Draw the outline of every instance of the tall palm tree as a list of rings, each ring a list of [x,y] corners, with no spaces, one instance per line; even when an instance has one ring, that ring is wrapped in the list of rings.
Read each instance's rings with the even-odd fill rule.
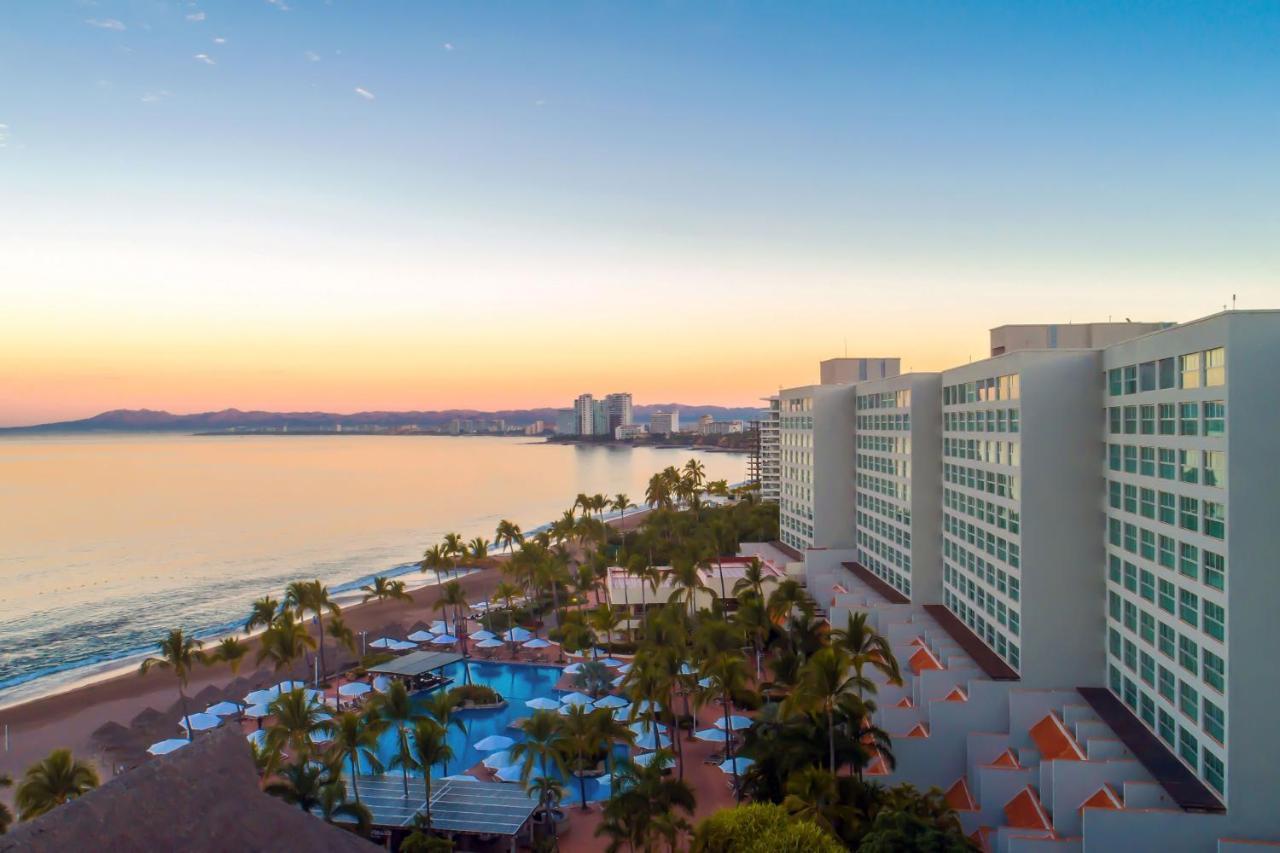
[[[445,534],[442,544],[443,550],[450,559],[451,570],[456,570],[458,560],[466,555],[467,551],[467,545],[461,534],[454,532]]]
[[[159,655],[146,658],[141,664],[139,671],[140,675],[144,675],[153,668],[168,669],[172,671],[177,679],[184,724],[189,741],[193,735],[189,723],[189,714],[185,690],[191,673],[197,663],[207,664],[208,660],[201,650],[202,642],[187,635],[180,629],[175,629],[159,644]]]
[[[316,639],[312,637],[303,624],[297,621],[291,611],[283,611],[263,634],[260,641],[260,649],[255,661],[260,664],[265,660],[271,660],[276,671],[289,667],[309,650],[316,649]]]
[[[762,601],[765,599],[763,588],[764,581],[763,564],[759,557],[753,555],[745,566],[742,578],[736,581],[732,590],[735,596],[740,596],[745,592],[749,591]]]
[[[627,540],[627,531],[625,525],[625,517],[627,510],[637,508],[626,493],[616,493],[610,503],[610,509],[619,513],[619,525],[622,535],[623,548],[625,549]]]
[[[852,667],[852,661],[847,651],[838,646],[828,646],[819,650],[808,659],[800,670],[800,680],[795,693],[788,699],[801,707],[811,707],[820,711],[826,717],[829,757],[829,771],[834,775],[837,769],[835,751],[835,711],[842,698],[851,695],[856,696],[861,688],[865,686],[865,680],[849,673]]]
[[[446,734],[450,726],[457,728],[460,732],[466,733],[466,728],[463,719],[456,714],[460,706],[461,701],[458,696],[450,691],[439,690],[428,695],[427,699],[423,702],[423,709],[430,720],[434,721],[439,727],[442,733]],[[448,774],[448,760],[453,757],[451,753],[439,759],[444,762],[444,774]]]
[[[670,508],[672,500],[672,491],[669,480],[659,472],[651,477],[646,488],[645,498],[648,505],[652,508]]]
[[[7,805],[0,801],[0,835],[5,834],[13,823],[14,815]],[[12,786],[12,779],[6,774],[0,774],[0,789],[7,788]]]
[[[229,636],[222,639],[213,650],[208,659],[212,662],[223,662],[228,664],[230,669],[233,674],[237,673],[239,668],[250,649],[247,643],[233,636]]]
[[[482,537],[477,536],[467,543],[466,550],[467,555],[476,560],[485,560],[488,556],[488,542]]]
[[[721,601],[727,599],[728,595],[725,587],[722,560],[724,554],[736,552],[739,546],[738,533],[736,525],[722,518],[713,518],[709,526],[709,542],[714,550],[719,577]]]
[[[621,616],[609,604],[603,604],[589,612],[588,618],[591,625],[597,633],[605,638],[607,651],[611,657],[613,650],[613,637],[622,621]]]
[[[398,680],[393,680],[386,691],[378,695],[371,704],[372,711],[387,725],[396,729],[398,753],[391,766],[401,766],[403,779],[404,795],[408,798],[408,772],[414,765],[414,760],[409,740],[409,731],[423,715],[414,705],[404,684]]]
[[[701,565],[683,556],[672,560],[672,565],[670,574],[671,580],[675,588],[670,597],[670,601],[684,601],[691,619],[696,611],[698,593],[706,588],[701,572]]]
[[[301,760],[311,755],[313,744],[312,735],[325,730],[327,721],[323,707],[308,697],[304,689],[297,689],[279,694],[268,706],[274,721],[267,731],[265,742],[274,756],[279,756],[287,747],[296,759]]]
[[[269,595],[253,601],[251,612],[243,628],[246,634],[251,633],[257,627],[268,627],[275,618],[279,610],[279,601]]]
[[[565,753],[573,758],[573,771],[578,778],[580,790],[580,806],[583,811],[587,810],[585,783],[586,762],[598,746],[597,726],[592,718],[592,711],[582,705],[570,706],[569,712],[561,719],[561,748]]]
[[[614,744],[621,742],[629,744],[635,740],[635,734],[625,723],[614,716],[613,712],[607,709],[598,708],[593,710],[592,717],[594,732],[597,742],[602,744],[604,749],[608,771],[611,781],[615,778],[616,763],[613,753]]]
[[[425,813],[426,824],[429,829],[431,821],[432,780],[431,769],[437,764],[442,764],[446,775],[448,762],[454,755],[452,748],[448,743],[444,726],[432,719],[417,720],[415,727],[413,741],[414,759],[423,772],[426,798]]]
[[[441,571],[450,566],[450,556],[443,545],[437,544],[425,550],[423,558],[420,564],[420,572],[431,570],[435,572],[437,585],[441,583]]]
[[[866,612],[848,613],[845,627],[832,632],[833,642],[849,652],[856,675],[861,682],[864,668],[868,665],[882,673],[891,684],[900,685],[902,681],[899,665],[887,639],[868,625]],[[869,692],[875,693],[874,683],[867,681],[871,686]]]
[[[99,778],[91,764],[75,759],[69,749],[56,749],[43,759],[27,769],[15,792],[15,803],[21,820],[26,821],[48,812],[67,801],[79,797],[99,785]]]
[[[837,827],[857,817],[857,808],[841,801],[838,779],[833,773],[818,767],[809,766],[794,773],[788,778],[786,785],[787,794],[782,805],[795,817],[812,822],[838,838]]]
[[[520,527],[512,521],[504,519],[499,522],[496,529],[494,543],[496,547],[500,547],[509,553],[517,543],[523,542],[524,537]]]
[[[278,771],[276,778],[264,785],[263,789],[266,793],[279,798],[292,805],[296,805],[303,811],[310,811],[321,806],[322,800],[322,788],[328,783],[328,774],[323,766],[300,758]]]
[[[317,579],[308,582],[298,581],[289,584],[286,590],[285,605],[292,608],[299,617],[304,616],[308,611],[313,613],[319,629],[319,679],[326,679],[328,674],[325,656],[325,626],[322,618],[325,610],[335,615],[340,614],[341,610],[337,603],[332,599],[326,586]]]
[[[690,482],[695,490],[699,489],[706,482],[705,469],[704,464],[695,458],[690,458],[683,467],[683,472],[684,478]]]
[[[371,811],[357,800],[349,802],[346,798],[346,788],[340,779],[336,779],[321,786],[319,790],[319,802],[316,807],[323,819],[330,824],[336,824],[339,818],[348,818],[355,823],[356,832],[361,835],[367,835],[371,828],[373,819]]]
[[[328,619],[328,631],[331,638],[339,645],[345,648],[354,655],[356,651],[356,634],[346,623],[341,614],[332,614]]]
[[[522,729],[526,738],[511,747],[510,756],[512,762],[521,764],[521,781],[527,790],[535,763],[538,768],[540,777],[549,777],[549,763],[563,775],[565,768],[562,748],[563,738],[560,716],[554,711],[538,710],[524,722]],[[549,800],[543,799],[540,807],[549,814],[550,806]]]
[[[377,752],[378,742],[382,721],[374,715],[355,711],[344,711],[325,722],[324,729],[332,738],[329,748],[331,754],[338,764],[349,762],[351,770],[352,789],[357,802],[359,802],[358,778],[361,758],[365,760],[376,774],[383,770]]]
[[[384,576],[377,576],[372,579],[372,583],[361,587],[361,589],[365,594],[362,599],[362,603],[366,603],[372,599],[376,599],[380,601],[389,599],[394,600],[409,601],[413,600],[406,590],[404,580],[391,580]]]
[[[729,652],[723,652],[704,662],[701,671],[707,685],[705,689],[697,694],[696,702],[700,708],[713,697],[717,698],[722,702],[724,729],[729,738],[725,744],[728,758],[733,759],[733,741],[729,724],[732,706],[735,699],[743,697],[748,691],[747,684],[748,680],[744,663],[740,655]],[[733,770],[734,788],[740,799],[740,789],[736,761],[731,766]]]
[[[626,840],[633,850],[653,850],[652,836],[662,827],[664,815],[672,815],[679,810],[691,815],[696,807],[696,796],[692,787],[682,780],[665,777],[663,767],[670,755],[666,750],[658,750],[649,765],[641,766],[629,761],[622,764],[613,795],[604,807],[604,819],[595,831],[595,835],[613,835],[619,842]]]

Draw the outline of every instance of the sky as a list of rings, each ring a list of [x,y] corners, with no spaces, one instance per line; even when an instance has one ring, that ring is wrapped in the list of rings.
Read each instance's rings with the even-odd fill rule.
[[[938,370],[986,354],[988,328],[1005,323],[1138,319],[1184,321],[1220,310],[1236,294],[1240,308],[1280,307],[1280,3],[1268,2],[568,2],[0,0],[0,426],[67,419],[115,408],[325,410],[484,408],[566,405],[577,393],[631,390],[637,401],[745,405],[780,387],[816,381],[818,359],[840,355],[901,356],[905,369]]]

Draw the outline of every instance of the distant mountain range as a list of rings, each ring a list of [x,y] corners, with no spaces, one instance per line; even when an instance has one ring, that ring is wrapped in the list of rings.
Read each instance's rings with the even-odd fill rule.
[[[238,428],[268,428],[288,426],[292,429],[324,429],[338,426],[431,427],[444,425],[454,418],[504,419],[510,425],[526,425],[540,419],[555,424],[557,408],[545,408],[486,411],[466,409],[396,412],[379,411],[351,413],[242,411],[237,409],[188,414],[179,414],[145,409],[108,411],[85,419],[20,427],[0,428],[0,432],[68,432],[119,431],[140,432],[211,431]],[[706,413],[718,420],[751,420],[760,418],[764,413],[763,409],[677,404],[636,405],[632,412],[637,423],[648,423],[652,412],[679,409],[682,422],[692,423]]]

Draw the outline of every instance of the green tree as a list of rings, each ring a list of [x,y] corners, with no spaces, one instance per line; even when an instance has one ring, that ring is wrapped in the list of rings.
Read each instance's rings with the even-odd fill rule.
[[[344,761],[349,763],[353,794],[358,803],[360,799],[358,784],[360,760],[364,759],[375,773],[380,773],[383,769],[377,753],[379,735],[382,730],[382,721],[375,716],[357,711],[345,711],[334,716],[323,724],[323,729],[333,738],[329,748],[331,755],[340,766]]]
[[[286,587],[285,606],[293,609],[299,618],[310,612],[314,615],[319,627],[319,673],[321,679],[327,678],[328,673],[325,656],[325,625],[322,617],[325,611],[336,615],[341,613],[340,608],[330,595],[327,587],[317,579],[310,581],[295,581]]]
[[[15,792],[15,804],[21,820],[26,821],[46,813],[68,801],[79,797],[98,786],[99,780],[97,773],[89,763],[75,759],[69,749],[56,749],[43,759],[27,769]]]
[[[271,660],[276,671],[289,667],[309,650],[316,649],[316,640],[310,634],[302,623],[298,622],[291,611],[281,612],[260,638],[260,648],[255,661],[260,664],[265,660]]]
[[[293,762],[283,767],[274,778],[263,787],[263,791],[307,812],[322,806],[322,790],[329,780],[326,769],[321,765],[299,758]]]
[[[397,753],[390,765],[402,768],[404,795],[408,797],[408,771],[415,766],[413,753],[409,741],[409,732],[420,718],[424,716],[414,705],[405,685],[400,680],[392,680],[386,691],[378,695],[371,704],[371,712],[383,721],[384,725],[395,728],[397,737]]]
[[[856,696],[859,690],[865,687],[865,680],[849,674],[852,664],[849,654],[842,647],[830,646],[821,649],[806,662],[800,672],[800,682],[791,699],[796,701],[800,707],[815,707],[825,715],[829,741],[829,771],[834,775],[837,769],[835,742],[835,711],[841,699],[850,695]]]
[[[451,556],[443,545],[437,544],[425,550],[423,558],[420,564],[420,571],[424,573],[429,570],[434,571],[436,578],[437,585],[441,584],[441,571],[451,566]]]
[[[308,697],[304,689],[297,689],[279,694],[268,706],[274,721],[268,728],[265,742],[272,755],[279,757],[286,747],[297,760],[303,760],[311,754],[313,746],[312,735],[326,729],[325,713],[322,706]]]
[[[0,835],[5,834],[13,822],[14,818],[13,814],[7,805],[0,801]],[[7,788],[12,785],[12,779],[6,774],[0,774],[0,789]]]
[[[845,846],[813,823],[795,819],[780,805],[769,803],[755,803],[719,810],[696,827],[690,848],[691,853],[843,853]]]
[[[883,674],[891,684],[901,684],[902,680],[898,663],[887,639],[868,625],[866,612],[848,613],[845,628],[833,631],[833,642],[848,651],[857,677],[861,680],[865,667],[869,665]],[[868,681],[870,688],[867,692],[875,692],[874,684]]]
[[[319,801],[317,808],[322,818],[328,823],[335,824],[339,822],[339,818],[345,818],[354,821],[356,832],[361,835],[367,835],[371,828],[373,819],[371,811],[357,800],[349,802],[346,798],[346,789],[341,780],[336,779],[321,786],[319,790]]]
[[[840,830],[846,822],[856,820],[856,809],[842,802],[837,778],[831,773],[818,767],[807,767],[791,775],[787,782],[787,795],[782,804],[793,817],[812,822],[836,837],[840,836]]]
[[[233,636],[229,636],[222,639],[214,648],[208,658],[209,662],[223,662],[228,664],[230,669],[233,674],[237,673],[240,666],[250,650],[247,643]]]
[[[587,811],[585,775],[590,758],[598,746],[597,727],[592,718],[592,711],[585,706],[577,705],[571,707],[561,721],[561,748],[567,757],[571,758],[573,772],[577,775],[580,789],[580,809]]]
[[[185,690],[191,673],[197,663],[208,664],[208,659],[201,651],[202,642],[187,635],[180,629],[175,629],[159,644],[159,655],[146,658],[140,665],[139,674],[144,675],[154,668],[171,670],[177,679],[184,724],[189,741],[193,735],[189,723],[189,711]]]
[[[451,691],[440,690],[429,694],[423,705],[423,712],[445,732],[452,726],[465,734],[465,725],[461,717],[456,714],[461,703],[460,697]],[[444,763],[444,774],[448,774],[447,762],[452,757],[451,753],[442,759]]]
[[[257,627],[268,627],[274,620],[279,610],[279,601],[268,595],[253,602],[251,612],[244,626],[245,633],[249,634]]]
[[[524,537],[519,525],[505,519],[500,521],[496,529],[494,542],[495,547],[499,547],[510,553],[516,544],[523,542]]]
[[[662,767],[670,758],[670,753],[659,749],[649,765],[641,766],[629,761],[621,765],[613,795],[606,803],[603,810],[603,820],[594,833],[614,838],[610,849],[617,849],[625,841],[633,850],[639,847],[651,849],[654,836],[660,832],[665,836],[667,827],[678,815],[673,813],[682,812],[690,816],[696,807],[696,797],[693,788],[684,781],[667,777]]]
[[[414,728],[413,745],[414,761],[422,769],[424,777],[426,802],[426,812],[425,821],[428,829],[431,825],[431,812],[432,784],[431,769],[437,764],[442,764],[446,775],[448,762],[455,756],[447,740],[445,726],[434,719],[423,719],[417,721]]]
[[[412,598],[406,590],[405,582],[401,580],[391,580],[384,576],[375,576],[370,584],[362,586],[361,589],[365,594],[362,599],[362,603],[366,603],[372,599],[382,600],[398,600],[412,602]]]
[[[563,774],[565,770],[563,755],[563,733],[559,715],[552,711],[539,710],[529,717],[523,725],[525,739],[513,745],[509,753],[513,764],[521,764],[521,782],[528,790],[530,777],[536,764],[539,777],[549,777],[551,767]],[[551,804],[545,799],[540,802],[540,808],[549,815]]]
[[[466,554],[475,560],[485,560],[488,556],[488,542],[482,537],[474,537],[467,545]]]

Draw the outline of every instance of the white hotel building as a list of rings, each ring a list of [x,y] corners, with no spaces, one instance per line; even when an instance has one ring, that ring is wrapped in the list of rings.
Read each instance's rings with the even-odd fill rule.
[[[941,786],[976,844],[997,851],[1149,849],[1243,851],[1259,841],[1280,841],[1280,741],[1271,725],[1280,709],[1279,643],[1274,626],[1280,595],[1280,311],[1233,311],[1186,323],[1013,326],[992,330],[993,357],[935,374],[912,374],[793,389],[780,393],[781,541],[802,553],[807,586],[838,625],[850,611],[866,611],[904,664],[905,684],[879,686],[877,720],[893,737],[897,768],[871,767],[885,781]]]

